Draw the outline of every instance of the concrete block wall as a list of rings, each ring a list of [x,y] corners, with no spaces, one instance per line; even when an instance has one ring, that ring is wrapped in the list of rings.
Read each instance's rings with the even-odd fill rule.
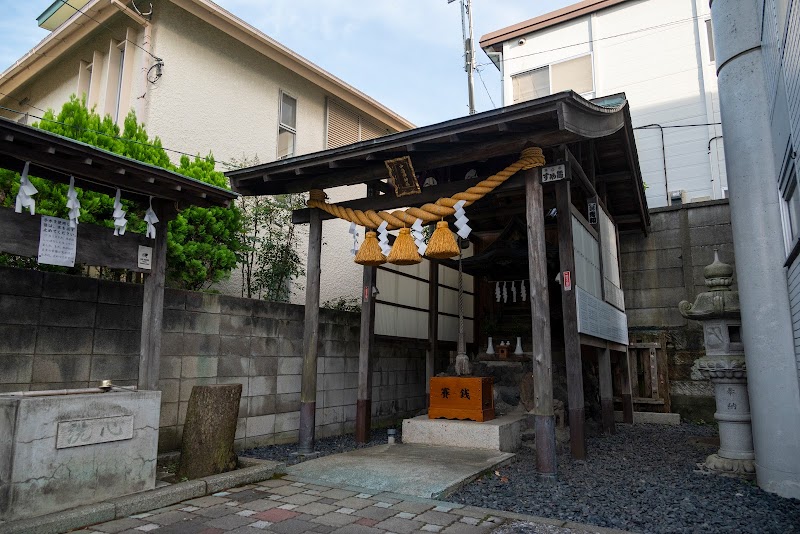
[[[729,206],[727,199],[686,204],[679,207],[658,208],[650,211],[651,227],[647,237],[638,232],[620,235],[621,277],[631,338],[636,337],[646,342],[657,341],[664,335],[669,361],[669,373],[672,410],[691,420],[713,420],[714,404],[711,383],[703,380],[692,369],[695,360],[705,354],[700,323],[685,320],[678,311],[678,303],[683,300],[693,302],[697,294],[707,291],[702,269],[713,261],[715,246],[718,250],[721,261],[735,265]],[[737,281],[734,274],[734,290]]]
[[[228,296],[167,289],[165,298],[160,380],[162,395],[159,449],[168,451],[179,447],[191,389],[194,385],[217,383],[241,383],[243,387],[236,437],[237,448],[296,441],[298,435],[304,307]],[[135,385],[138,378],[142,286],[65,275],[0,267],[0,391],[36,390],[86,387],[108,378],[121,385]],[[337,435],[354,430],[358,377],[359,314],[321,310],[316,423],[319,437]],[[425,342],[397,343],[377,337],[373,363],[373,420],[392,419],[417,412],[425,407]]]

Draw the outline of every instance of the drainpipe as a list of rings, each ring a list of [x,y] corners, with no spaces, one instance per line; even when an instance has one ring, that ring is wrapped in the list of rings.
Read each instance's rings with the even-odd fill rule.
[[[758,0],[712,0],[711,7],[723,133],[726,144],[725,157],[729,186],[731,217],[742,317],[742,336],[745,349],[758,485],[765,490],[787,497],[800,498],[800,386],[798,380],[786,273],[783,265],[786,260],[778,191],[778,174],[774,160],[764,61],[761,45],[761,19]]]

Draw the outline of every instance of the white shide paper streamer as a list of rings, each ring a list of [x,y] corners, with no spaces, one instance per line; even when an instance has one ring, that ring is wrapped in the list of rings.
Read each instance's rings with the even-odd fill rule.
[[[147,227],[146,236],[155,239],[156,237],[156,230],[154,225],[159,222],[159,220],[152,208],[152,197],[150,197],[150,204],[145,214],[144,220],[147,222]]]
[[[126,230],[127,220],[125,217],[126,213],[122,208],[121,199],[121,190],[117,188],[114,204],[114,211],[112,215],[114,222],[114,236],[123,236]]]
[[[74,186],[74,176],[70,176],[70,182],[67,194],[67,199],[66,206],[69,210],[68,219],[69,217],[69,223],[71,228],[76,228],[80,214],[80,202],[77,197],[77,193]]]
[[[35,200],[32,198],[38,191],[29,180],[28,175],[30,163],[29,161],[25,162],[25,163],[21,178],[19,191],[16,197],[15,204],[15,213],[21,213],[24,208],[29,210],[31,215],[35,215]]]

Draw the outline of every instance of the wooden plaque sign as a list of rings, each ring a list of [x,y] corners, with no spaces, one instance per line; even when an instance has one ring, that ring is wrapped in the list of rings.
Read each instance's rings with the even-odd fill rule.
[[[410,157],[404,156],[402,157],[384,161],[389,173],[390,181],[394,188],[397,197],[419,194],[421,192],[419,184],[412,165]]]
[[[429,419],[439,418],[460,419],[468,419],[480,422],[491,420],[495,417],[493,401],[493,377],[431,377],[430,382],[430,403],[428,413]]]

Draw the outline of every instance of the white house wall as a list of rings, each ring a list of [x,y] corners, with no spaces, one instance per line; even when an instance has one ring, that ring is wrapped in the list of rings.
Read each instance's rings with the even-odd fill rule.
[[[622,4],[526,35],[522,45],[518,37],[503,44],[504,72],[504,103],[513,103],[512,75],[588,53],[592,54],[595,88],[593,96],[598,97],[625,92],[630,103],[633,127],[655,124],[668,126],[719,122],[719,107],[714,63],[710,59],[706,35],[705,19],[710,18],[705,0],[639,0]],[[722,134],[719,125],[683,128],[664,128],[668,185],[665,186],[663,156],[660,131],[656,128],[635,130],[635,135],[649,208],[667,206],[667,191],[686,191],[685,200],[723,197],[726,187],[722,139],[711,139]]]

